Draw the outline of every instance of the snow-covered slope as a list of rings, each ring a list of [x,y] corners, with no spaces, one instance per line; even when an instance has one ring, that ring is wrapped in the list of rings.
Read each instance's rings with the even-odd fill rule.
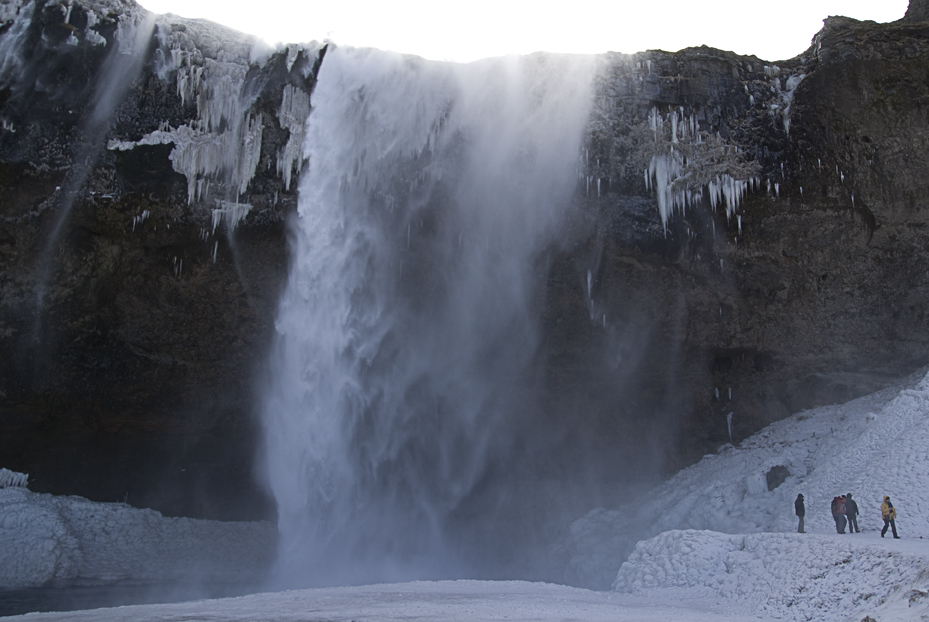
[[[255,580],[270,563],[275,549],[276,530],[271,523],[229,523],[181,518],[166,518],[156,511],[139,509],[124,504],[93,502],[80,497],[64,497],[35,493],[21,487],[0,487],[0,589],[73,584],[98,584],[116,582],[163,583],[179,581],[242,582]]]
[[[604,589],[611,585],[622,562],[629,556],[637,542],[669,530],[692,529],[738,534],[769,532],[791,533],[797,530],[793,501],[800,492],[806,500],[806,528],[808,532],[836,533],[829,506],[833,497],[851,492],[859,504],[861,530],[872,533],[883,525],[879,508],[884,495],[890,496],[898,510],[898,527],[904,537],[929,537],[929,378],[924,370],[894,386],[845,404],[807,410],[772,425],[740,444],[704,458],[641,498],[614,510],[596,509],[572,525],[569,547],[573,552],[565,578],[571,583]],[[776,466],[785,466],[790,476],[781,484],[769,492],[765,475]]]

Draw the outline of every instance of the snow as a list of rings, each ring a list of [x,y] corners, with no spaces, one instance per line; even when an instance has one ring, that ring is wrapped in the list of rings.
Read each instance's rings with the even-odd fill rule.
[[[929,380],[924,371],[898,384],[848,403],[811,409],[769,426],[737,447],[728,447],[682,471],[644,497],[614,510],[597,509],[572,525],[569,546],[573,551],[566,578],[571,582],[601,587],[613,583],[615,588],[641,595],[682,586],[752,606],[752,611],[789,619],[846,619],[833,610],[864,617],[865,610],[884,602],[888,608],[912,589],[928,590],[927,576],[918,576],[929,564],[929,524]],[[833,496],[852,492],[859,505],[862,534],[836,535],[829,507]],[[891,497],[900,514],[896,523],[903,540],[881,539],[877,533],[883,524],[879,507],[884,494]],[[797,534],[793,502],[799,492],[805,496],[807,534]],[[774,466],[785,466],[790,474],[781,485],[769,492],[765,476]],[[616,576],[616,559],[629,559]],[[766,576],[782,577],[770,583]]]
[[[276,529],[268,522],[237,523],[165,517],[153,510],[139,509],[121,503],[101,503],[74,496],[64,497],[32,492],[20,485],[0,487],[0,589],[82,584],[103,584],[117,582],[160,583],[175,581],[209,580],[218,583],[251,581],[270,563],[276,540]],[[13,474],[9,481],[20,482],[19,474]],[[10,471],[2,470],[0,478],[7,478]]]
[[[924,592],[929,586],[929,578],[925,571],[929,553],[929,540],[910,542],[904,545],[881,539],[873,532],[853,536],[767,533],[734,535],[708,531],[674,530],[640,543],[621,568],[613,586],[613,590],[657,599],[660,592],[673,588],[683,588],[714,598],[740,603],[755,614],[790,620],[860,620],[879,606],[913,592]],[[928,600],[920,611],[929,613]]]
[[[639,598],[549,584],[511,581],[490,582],[474,581],[441,581],[293,591],[250,595],[243,597],[178,604],[132,606],[81,612],[30,614],[25,619],[36,621],[66,620],[70,621],[119,622],[215,621],[270,622],[375,620],[482,621],[514,620],[539,621],[585,620],[592,622],[732,622],[755,618],[717,606],[669,601],[657,604]]]

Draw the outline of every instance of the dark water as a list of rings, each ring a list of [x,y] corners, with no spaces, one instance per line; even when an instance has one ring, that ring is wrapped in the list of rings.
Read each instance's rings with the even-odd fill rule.
[[[197,600],[239,596],[260,591],[255,585],[228,584],[216,585],[141,585],[118,584],[102,586],[83,586],[52,588],[37,588],[17,590],[0,590],[0,617],[17,615],[34,612],[70,611],[141,604],[156,604],[186,602]]]

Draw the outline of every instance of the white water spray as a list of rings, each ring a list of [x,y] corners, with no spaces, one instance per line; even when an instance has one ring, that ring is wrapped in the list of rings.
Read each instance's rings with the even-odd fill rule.
[[[462,553],[498,528],[498,511],[508,493],[505,482],[520,451],[529,452],[518,431],[533,414],[538,384],[533,359],[539,345],[533,298],[542,250],[556,233],[574,185],[574,170],[589,109],[593,58],[540,56],[487,60],[468,65],[434,63],[370,50],[334,49],[325,58],[314,94],[305,145],[310,165],[301,182],[294,262],[276,325],[279,337],[264,407],[268,477],[278,505],[282,544],[279,569],[285,581],[319,584],[458,576],[475,572]]]

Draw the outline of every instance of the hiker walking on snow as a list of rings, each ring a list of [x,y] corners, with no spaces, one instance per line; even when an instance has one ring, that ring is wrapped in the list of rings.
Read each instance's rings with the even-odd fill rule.
[[[860,513],[856,502],[852,498],[852,494],[848,493],[846,496],[845,511],[848,522],[849,533],[860,533],[857,520],[857,515]]]
[[[897,514],[889,496],[885,496],[881,507],[882,515],[884,522],[884,526],[881,532],[881,537],[884,537],[889,526],[892,530],[893,536],[895,539],[899,539],[896,529],[895,520]]]
[[[798,533],[805,533],[804,526],[804,519],[805,513],[804,498],[802,494],[798,494],[797,498],[795,501],[795,515],[799,518]]]

